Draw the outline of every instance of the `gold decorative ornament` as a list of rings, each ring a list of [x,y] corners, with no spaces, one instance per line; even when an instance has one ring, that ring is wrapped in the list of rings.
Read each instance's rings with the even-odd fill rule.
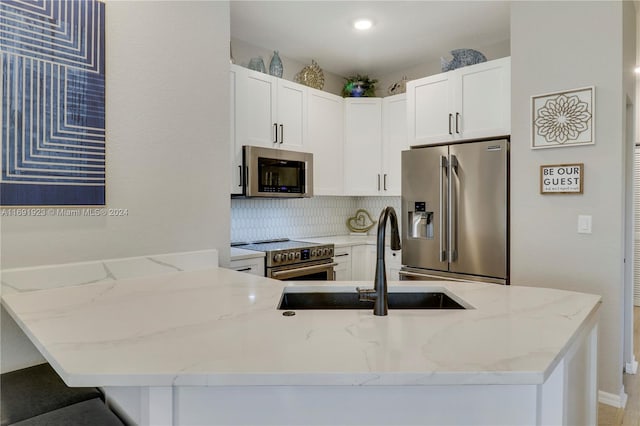
[[[297,82],[316,89],[322,90],[324,86],[324,77],[323,70],[320,68],[315,60],[312,60],[310,65],[304,67],[301,71],[296,74],[294,79]]]
[[[365,233],[375,226],[376,222],[371,216],[367,210],[360,209],[356,211],[354,216],[347,219],[346,224],[349,230],[353,232],[361,233]]]

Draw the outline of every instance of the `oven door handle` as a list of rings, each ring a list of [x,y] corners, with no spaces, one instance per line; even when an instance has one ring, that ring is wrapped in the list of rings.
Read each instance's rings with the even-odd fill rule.
[[[300,275],[300,273],[310,273],[319,272],[338,265],[337,263],[327,263],[323,264],[317,265],[312,266],[288,269],[281,271],[276,271],[271,273],[271,278],[278,279],[278,277],[282,277],[291,276],[291,274],[296,275]]]

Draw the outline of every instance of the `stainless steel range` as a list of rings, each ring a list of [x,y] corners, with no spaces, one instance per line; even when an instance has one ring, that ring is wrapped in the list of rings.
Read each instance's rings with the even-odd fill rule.
[[[333,262],[334,244],[321,244],[285,239],[278,240],[259,241],[248,244],[233,244],[236,247],[248,250],[261,251],[266,253],[265,264],[266,270],[265,276],[280,280],[306,280],[333,281],[335,277],[334,267],[338,264]]]

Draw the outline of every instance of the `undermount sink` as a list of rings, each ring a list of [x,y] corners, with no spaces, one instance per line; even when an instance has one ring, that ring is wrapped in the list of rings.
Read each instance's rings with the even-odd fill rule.
[[[303,291],[299,289],[286,287],[283,292],[278,309],[283,310],[311,310],[372,309],[374,302],[370,301],[360,301],[357,291],[324,291],[320,289],[307,290]],[[442,291],[432,290],[415,290],[411,291],[388,291],[388,309],[467,309],[462,305]]]

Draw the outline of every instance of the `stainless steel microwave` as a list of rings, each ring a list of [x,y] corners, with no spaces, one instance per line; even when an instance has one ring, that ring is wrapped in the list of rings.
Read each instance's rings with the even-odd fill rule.
[[[244,171],[243,182],[243,196],[250,197],[283,198],[300,198],[313,196],[313,154],[309,153],[251,146],[243,146],[243,166]]]

